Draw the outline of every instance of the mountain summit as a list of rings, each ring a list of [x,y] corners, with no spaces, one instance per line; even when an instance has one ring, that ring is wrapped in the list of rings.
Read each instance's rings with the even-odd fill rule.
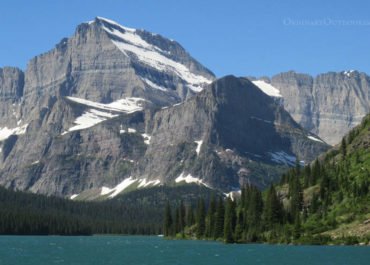
[[[277,101],[267,96],[252,83],[245,79],[230,76],[217,80],[211,72],[194,59],[176,42],[146,31],[124,27],[110,20],[98,17],[93,21],[79,25],[74,35],[64,39],[53,49],[32,59],[29,63],[25,72],[12,68],[0,69],[0,80],[0,184],[15,189],[62,196],[70,196],[88,199],[99,197],[111,198],[126,190],[164,184],[175,185],[192,182],[227,192],[236,189],[248,181],[262,188],[278,177],[281,170],[295,163],[296,158],[309,162],[317,155],[329,147],[316,136],[303,130],[289,115]]]

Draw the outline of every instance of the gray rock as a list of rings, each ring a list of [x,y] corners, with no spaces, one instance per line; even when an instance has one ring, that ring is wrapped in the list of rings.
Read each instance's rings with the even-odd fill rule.
[[[15,127],[17,124],[17,122],[20,118],[20,108],[19,106],[21,98],[23,94],[24,82],[24,74],[20,69],[16,68],[8,67],[0,68],[0,128],[5,127]]]
[[[370,77],[363,73],[356,71],[348,71],[336,73],[332,72],[321,74],[314,78],[308,75],[291,71],[273,76],[270,80],[264,78],[265,81],[269,82],[280,91],[284,99],[283,101],[284,107],[298,123],[311,132],[318,135],[329,144],[334,145],[339,143],[344,135],[351,129],[360,123],[363,117],[370,112]]]
[[[151,140],[140,167],[136,174],[142,177],[150,179],[159,179],[163,182],[174,181],[180,174],[193,176],[201,179],[210,186],[226,191],[240,187],[241,183],[251,182],[260,187],[265,187],[270,181],[256,180],[260,169],[265,165],[281,164],[273,160],[274,155],[281,154],[284,159],[290,157],[294,159],[284,161],[290,166],[294,165],[296,156],[309,163],[319,154],[325,151],[328,147],[325,143],[311,140],[308,135],[277,102],[263,93],[248,80],[229,76],[218,80],[209,87],[192,98],[177,106],[161,110],[154,115],[151,136]],[[253,169],[250,164],[253,161],[261,165]],[[278,174],[272,169],[269,174],[277,178]],[[201,148],[196,152],[198,141],[202,141]],[[248,174],[240,174],[244,171]]]

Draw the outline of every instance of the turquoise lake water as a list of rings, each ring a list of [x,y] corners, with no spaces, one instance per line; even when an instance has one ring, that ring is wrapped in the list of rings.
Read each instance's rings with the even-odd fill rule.
[[[231,265],[243,264],[244,265],[274,264],[288,265],[293,264],[306,265],[370,265],[370,247],[349,246],[285,246],[263,245],[227,245],[215,242],[199,241],[176,241],[166,240],[158,237],[108,236],[80,237],[64,237],[52,236],[48,237],[22,236],[0,236],[0,265],[11,265],[44,265],[57,264],[80,265],[107,265],[111,264],[134,265],[170,265],[185,264],[198,265],[202,264],[216,265],[220,264]]]

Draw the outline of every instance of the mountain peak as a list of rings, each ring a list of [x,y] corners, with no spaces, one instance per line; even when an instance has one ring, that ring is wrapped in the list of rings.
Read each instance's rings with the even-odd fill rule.
[[[181,45],[157,34],[153,34],[144,30],[138,30],[131,28],[125,27],[112,20],[100,17],[98,17],[91,23],[96,23],[106,32],[113,43],[125,56],[129,57],[134,64],[137,65],[136,69],[143,67],[168,75],[172,78],[180,79],[182,84],[194,92],[200,92],[205,84],[210,84],[214,79],[214,75],[209,71],[203,67],[190,56]],[[168,90],[165,84],[161,84],[152,80],[148,77],[144,79],[148,79],[150,84],[154,83],[154,86],[159,87],[163,90]]]
[[[122,30],[124,31],[135,32],[136,30],[136,29],[123,26],[120,24],[110,19],[109,19],[102,17],[97,16],[93,21],[89,21],[88,23],[90,24],[95,23],[105,26],[111,29],[116,29],[122,31]]]

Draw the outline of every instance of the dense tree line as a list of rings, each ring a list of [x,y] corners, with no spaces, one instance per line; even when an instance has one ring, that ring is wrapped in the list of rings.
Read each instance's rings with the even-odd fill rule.
[[[167,200],[176,201],[182,199],[189,205],[195,204],[198,194],[202,194],[206,199],[210,197],[213,191],[204,187],[200,187],[196,185],[185,185],[187,186],[172,187],[164,186],[156,187],[134,191],[117,197],[111,200],[96,202],[91,202],[73,201],[66,199],[49,196],[39,195],[17,191],[13,191],[0,187],[0,234],[37,235],[79,235],[102,234],[121,234],[140,235],[163,234],[162,227],[163,217],[162,210]]]
[[[207,207],[203,199],[199,199],[195,208],[189,205],[185,206],[181,203],[179,207],[172,209],[170,203],[167,204],[165,210],[164,232],[165,236],[170,237],[206,239],[222,240],[228,243],[237,242],[257,242],[265,240],[268,231],[278,231],[282,230],[284,224],[289,223],[288,212],[285,211],[279,199],[274,186],[269,187],[265,200],[261,191],[253,186],[247,186],[242,189],[240,199],[234,200],[220,196],[211,198]],[[184,221],[176,217],[181,211],[184,217]]]
[[[162,232],[161,222],[162,218],[157,209],[147,207],[139,205],[126,204],[119,201],[93,202],[77,202],[59,198],[12,191],[0,187],[0,234],[27,234],[48,235],[52,234],[65,235],[113,234],[158,234]]]

